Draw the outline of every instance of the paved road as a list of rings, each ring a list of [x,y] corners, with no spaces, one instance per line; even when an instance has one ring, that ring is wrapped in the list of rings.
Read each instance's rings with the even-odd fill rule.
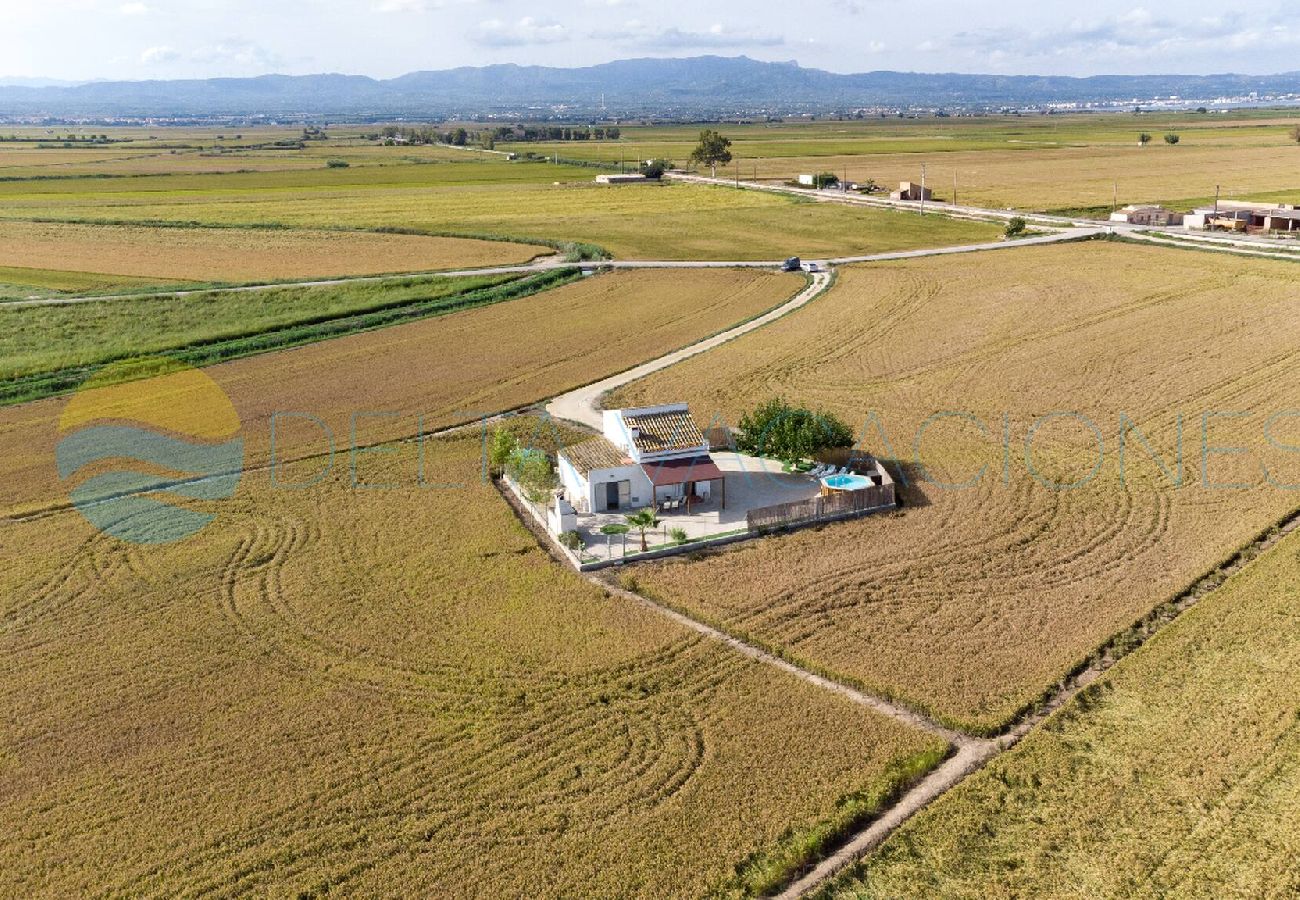
[[[57,306],[158,297],[186,297],[217,292],[256,292],[288,287],[320,287],[388,281],[420,277],[467,277],[509,274],[530,274],[566,266],[576,266],[588,270],[603,269],[647,269],[776,268],[784,260],[610,260],[569,262],[558,256],[549,255],[524,264],[468,269],[301,280],[220,288],[206,288],[123,294],[100,294],[71,297],[34,297],[0,303],[0,308],[16,308],[42,306]],[[1101,232],[1095,227],[1068,229],[1059,234],[1024,239],[1013,243],[995,243],[837,258],[816,261],[828,264],[879,261],[954,252],[965,252],[1087,237]]]
[[[545,407],[552,417],[579,423],[597,430],[602,429],[601,396],[606,393],[761,327],[800,308],[822,293],[831,284],[830,272],[822,271],[814,274],[811,284],[787,302],[763,315],[716,335],[623,372],[556,397]],[[897,252],[829,260],[829,264],[894,260],[1009,249],[1082,239],[1101,233],[1095,229],[1067,229],[1058,233],[1010,241]],[[732,266],[755,266],[772,267],[776,263],[735,262],[682,263],[678,262],[629,262],[608,263],[613,268]]]
[[[604,393],[717,346],[738,336],[761,327],[801,307],[822,293],[831,284],[831,275],[825,271],[814,274],[809,285],[784,304],[758,317],[719,334],[621,373],[559,396],[546,405],[546,410],[553,417],[583,424],[598,431],[602,429],[602,417],[599,401]]]

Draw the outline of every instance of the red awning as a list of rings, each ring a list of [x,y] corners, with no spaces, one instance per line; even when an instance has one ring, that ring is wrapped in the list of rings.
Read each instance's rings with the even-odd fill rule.
[[[687,459],[676,459],[642,464],[642,469],[656,487],[702,481],[723,479],[724,475],[711,458],[706,456]]]

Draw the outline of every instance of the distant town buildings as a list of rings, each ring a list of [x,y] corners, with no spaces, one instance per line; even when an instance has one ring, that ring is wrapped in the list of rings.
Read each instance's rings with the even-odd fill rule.
[[[1197,208],[1183,218],[1183,226],[1189,230],[1217,230],[1244,233],[1300,233],[1300,208],[1296,205],[1276,205],[1237,201],[1222,201],[1217,204]]]

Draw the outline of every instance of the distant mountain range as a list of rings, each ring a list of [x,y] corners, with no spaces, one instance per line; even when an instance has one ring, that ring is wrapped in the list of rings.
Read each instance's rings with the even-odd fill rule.
[[[1210,101],[1218,97],[1300,96],[1300,72],[1266,76],[1224,75],[1095,76],[1090,78],[884,72],[838,74],[787,63],[762,62],[743,57],[705,57],[628,59],[583,68],[556,68],[507,64],[412,73],[388,80],[337,74],[126,82],[100,81],[74,85],[0,85],[0,116],[102,117],[117,116],[439,116],[496,114],[532,118],[560,115],[596,115],[683,117],[879,107],[968,109],[1070,102],[1128,103],[1175,96]]]

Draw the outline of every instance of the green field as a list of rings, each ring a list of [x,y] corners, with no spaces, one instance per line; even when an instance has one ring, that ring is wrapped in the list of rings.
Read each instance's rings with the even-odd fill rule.
[[[71,271],[64,271],[0,266],[0,301],[112,290],[129,290],[150,287],[184,286],[186,282],[173,280]]]
[[[314,287],[282,287],[251,291],[212,291],[182,296],[146,296],[68,304],[0,307],[0,402],[22,402],[72,387],[92,366],[137,356],[162,354],[194,364],[202,365],[501,301],[561,282],[575,273],[562,271],[519,281],[517,276],[446,278],[409,278]],[[517,282],[509,290],[496,288],[508,282]]]
[[[0,217],[19,219],[46,218],[113,223],[161,221],[226,225],[275,224],[299,227],[412,228],[435,233],[595,244],[622,258],[765,260],[797,254],[812,258],[882,252],[992,240],[1000,231],[993,225],[804,201],[800,199],[686,184],[603,186],[593,183],[595,170],[522,162],[493,161],[314,171],[47,182],[0,183]]]

